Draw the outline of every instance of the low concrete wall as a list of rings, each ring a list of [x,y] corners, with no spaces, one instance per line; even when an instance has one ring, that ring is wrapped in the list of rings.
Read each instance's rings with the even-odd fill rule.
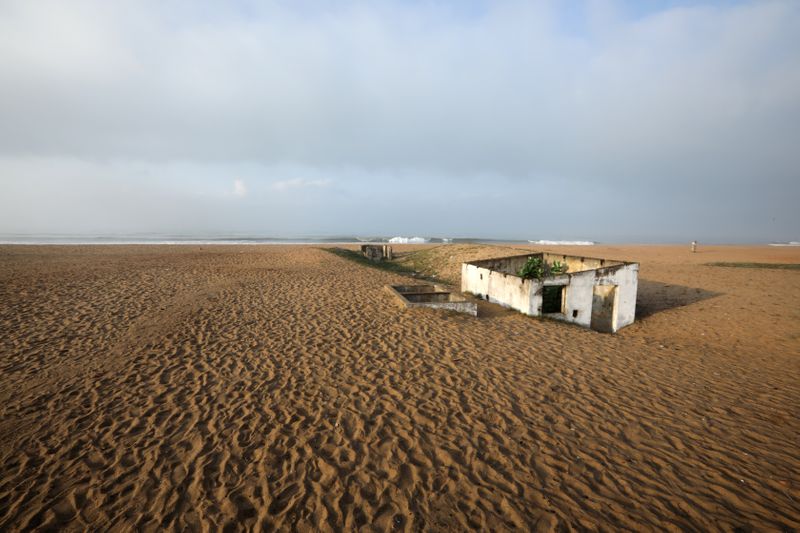
[[[397,302],[405,308],[429,308],[452,311],[477,316],[477,303],[468,300],[461,295],[450,292],[446,287],[435,285],[401,286],[391,286],[387,285],[384,289],[394,296]]]

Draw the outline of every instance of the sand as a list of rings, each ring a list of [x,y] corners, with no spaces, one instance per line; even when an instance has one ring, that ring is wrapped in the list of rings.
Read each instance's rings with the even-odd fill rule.
[[[382,289],[383,284],[408,280],[395,274],[365,267],[310,246],[193,247],[0,247],[0,530],[238,530],[242,529],[459,531],[471,528],[490,530],[777,530],[800,527],[800,271],[708,267],[708,261],[800,262],[800,249],[759,247],[703,247],[694,255],[685,247],[599,247],[564,250],[641,262],[640,319],[614,336],[482,305],[479,318],[427,310],[401,310]],[[432,251],[430,266],[441,278],[457,278],[461,259],[508,254],[505,248],[455,246]]]

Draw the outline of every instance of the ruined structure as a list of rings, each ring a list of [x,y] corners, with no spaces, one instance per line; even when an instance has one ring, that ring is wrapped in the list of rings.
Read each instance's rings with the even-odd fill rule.
[[[430,308],[448,310],[477,316],[477,303],[469,300],[458,293],[454,293],[445,287],[438,285],[429,284],[430,285],[407,285],[385,286],[386,290],[395,296],[397,302],[407,308],[426,307]]]
[[[638,263],[547,253],[535,253],[523,255],[476,261],[462,264],[462,279],[461,290],[532,316],[544,316],[573,323],[602,332],[614,332],[634,322],[638,281]],[[518,274],[529,258],[540,258],[545,269],[541,278],[525,279]],[[559,263],[563,269],[558,272]]]
[[[392,247],[388,245],[362,245],[361,248],[362,255],[372,261],[378,262],[384,259],[388,260],[392,260],[393,257],[392,252]]]

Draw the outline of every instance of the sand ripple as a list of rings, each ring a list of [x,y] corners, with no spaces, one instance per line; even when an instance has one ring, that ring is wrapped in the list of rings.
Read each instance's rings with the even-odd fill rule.
[[[402,312],[382,292],[383,284],[401,279],[389,273],[364,268],[314,248],[269,246],[236,248],[2,248],[0,270],[0,530],[47,529],[238,530],[242,529],[353,530],[530,530],[589,529],[712,530],[800,528],[800,373],[794,345],[754,360],[746,349],[676,337],[669,346],[643,322],[625,334],[612,336],[496,310],[480,319],[426,311]]]

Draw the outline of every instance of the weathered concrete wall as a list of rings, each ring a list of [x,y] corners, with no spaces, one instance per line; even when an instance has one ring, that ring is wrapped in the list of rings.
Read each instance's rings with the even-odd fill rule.
[[[495,259],[487,259],[473,262],[474,265],[493,271],[516,275],[525,264],[530,257],[541,257],[542,253],[535,253],[524,255],[507,257]]]
[[[591,320],[592,298],[594,279],[594,273],[591,271],[585,271],[558,277],[558,279],[567,278],[566,282],[562,281],[558,284],[566,284],[565,299],[564,307],[565,311],[562,317],[555,317],[566,322],[574,323],[589,328]]]
[[[482,298],[486,297],[489,292],[489,270],[469,263],[462,263],[461,286],[461,291],[471,293]]]
[[[581,257],[550,253],[543,253],[543,259],[550,264],[556,261],[564,263],[568,266],[567,272],[574,273],[601,268],[603,267],[620,265],[625,263],[619,261],[596,258]]]
[[[525,280],[520,277],[515,275],[492,271],[489,271],[489,290],[487,293],[489,302],[499,303],[520,311],[527,314],[530,306],[530,297],[532,286],[534,282],[531,280]]]
[[[615,267],[597,270],[595,283],[603,285],[617,285],[616,310],[614,322],[614,331],[633,323],[635,319],[636,301],[638,286],[638,275],[639,265],[635,263],[631,263]]]
[[[462,267],[462,281],[461,288],[462,292],[468,292],[488,300],[530,315],[537,316],[541,305],[541,283],[535,280],[527,280],[515,275],[493,270],[480,266],[464,263]],[[500,261],[492,266],[505,266]],[[522,265],[527,259],[523,258]],[[538,304],[536,297],[538,292]]]

